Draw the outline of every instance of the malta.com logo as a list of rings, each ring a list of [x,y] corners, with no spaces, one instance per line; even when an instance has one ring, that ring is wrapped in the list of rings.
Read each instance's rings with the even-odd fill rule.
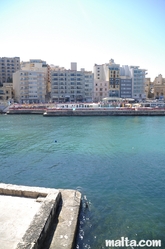
[[[121,237],[121,239],[119,240],[105,240],[105,246],[108,247],[129,247],[133,249],[137,247],[143,247],[141,248],[146,247],[161,247],[161,240],[141,240],[137,242],[136,240],[129,240],[128,237]]]

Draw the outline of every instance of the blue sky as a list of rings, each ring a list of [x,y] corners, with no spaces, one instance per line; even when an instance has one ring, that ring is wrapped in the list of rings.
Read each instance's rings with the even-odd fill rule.
[[[148,76],[153,80],[160,72],[165,78],[165,0],[0,0],[0,35],[1,39],[0,44],[0,57],[7,56],[5,57],[19,56],[22,62],[31,59],[39,59],[46,60],[47,63],[66,67],[68,70],[70,67],[70,62],[78,62],[78,69],[83,68],[87,70],[93,70],[93,65],[107,63],[112,57],[119,65],[136,65],[148,70]]]

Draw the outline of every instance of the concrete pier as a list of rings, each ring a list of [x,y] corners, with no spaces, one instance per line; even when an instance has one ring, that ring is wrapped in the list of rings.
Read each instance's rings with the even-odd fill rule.
[[[6,249],[60,249],[64,248],[69,249],[73,249],[75,238],[81,201],[81,193],[74,190],[68,190],[44,188],[20,186],[0,183],[0,242],[1,248]]]

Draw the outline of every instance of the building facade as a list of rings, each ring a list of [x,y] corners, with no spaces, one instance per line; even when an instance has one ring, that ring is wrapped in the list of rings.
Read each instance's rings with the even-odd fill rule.
[[[102,101],[102,99],[108,97],[109,95],[109,74],[108,65],[110,64],[103,64],[101,65],[95,64],[93,69],[94,75],[94,101],[97,102]]]
[[[140,69],[139,66],[131,66],[129,67],[130,69],[132,80],[132,98],[139,100],[144,99],[146,99],[145,88],[145,79],[146,71],[148,70],[144,69]]]
[[[94,76],[92,72],[89,72],[84,70],[85,78],[85,82],[84,95],[85,99],[83,100],[86,102],[93,102],[93,93],[94,89],[93,91],[94,81]]]
[[[132,79],[130,69],[128,65],[122,65],[124,66],[120,67],[120,97],[125,99],[126,98],[132,98]]]
[[[21,65],[21,69],[13,74],[13,86],[15,98],[16,101],[20,103],[42,103],[46,102],[46,96],[48,73],[47,66],[45,61],[37,60],[31,60],[28,62],[22,62]]]
[[[100,101],[104,98],[108,97],[121,98],[132,98],[132,79],[130,70],[129,66],[124,66],[120,67],[120,64],[116,64],[112,58],[109,62],[101,65],[94,64],[94,97],[95,101]]]
[[[13,87],[13,83],[3,83],[3,86],[0,87],[0,101],[5,101],[6,103],[6,101],[11,103],[12,101],[13,103],[14,96]]]
[[[109,67],[108,65],[109,71],[109,97],[120,97],[120,65],[115,63],[113,59],[111,59],[109,63]]]
[[[163,78],[163,77],[160,73],[155,79],[153,83],[154,91],[154,98],[159,99],[164,99],[165,97],[165,78]]]
[[[120,97],[124,99],[127,98],[132,98],[132,78],[131,78],[127,76],[120,76]]]
[[[93,73],[91,72],[85,71],[85,69],[81,69],[80,71],[77,71],[77,63],[73,62],[75,63],[71,63],[71,69],[68,70],[63,67],[53,66],[52,66],[50,70],[51,72],[50,76],[51,80],[51,98],[52,102],[92,102],[93,100]]]
[[[14,73],[20,69],[20,58],[18,57],[1,57],[0,60],[0,84],[2,87],[2,84],[8,82],[8,83],[13,81],[13,73]]]
[[[152,83],[150,78],[145,78],[145,93],[147,98],[154,98],[154,90],[153,81]]]

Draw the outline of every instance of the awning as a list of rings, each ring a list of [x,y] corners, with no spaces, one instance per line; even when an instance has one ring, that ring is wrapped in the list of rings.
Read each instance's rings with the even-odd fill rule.
[[[102,101],[114,101],[114,100],[118,101],[122,101],[123,99],[124,98],[114,97],[107,97],[102,99],[104,100]]]

